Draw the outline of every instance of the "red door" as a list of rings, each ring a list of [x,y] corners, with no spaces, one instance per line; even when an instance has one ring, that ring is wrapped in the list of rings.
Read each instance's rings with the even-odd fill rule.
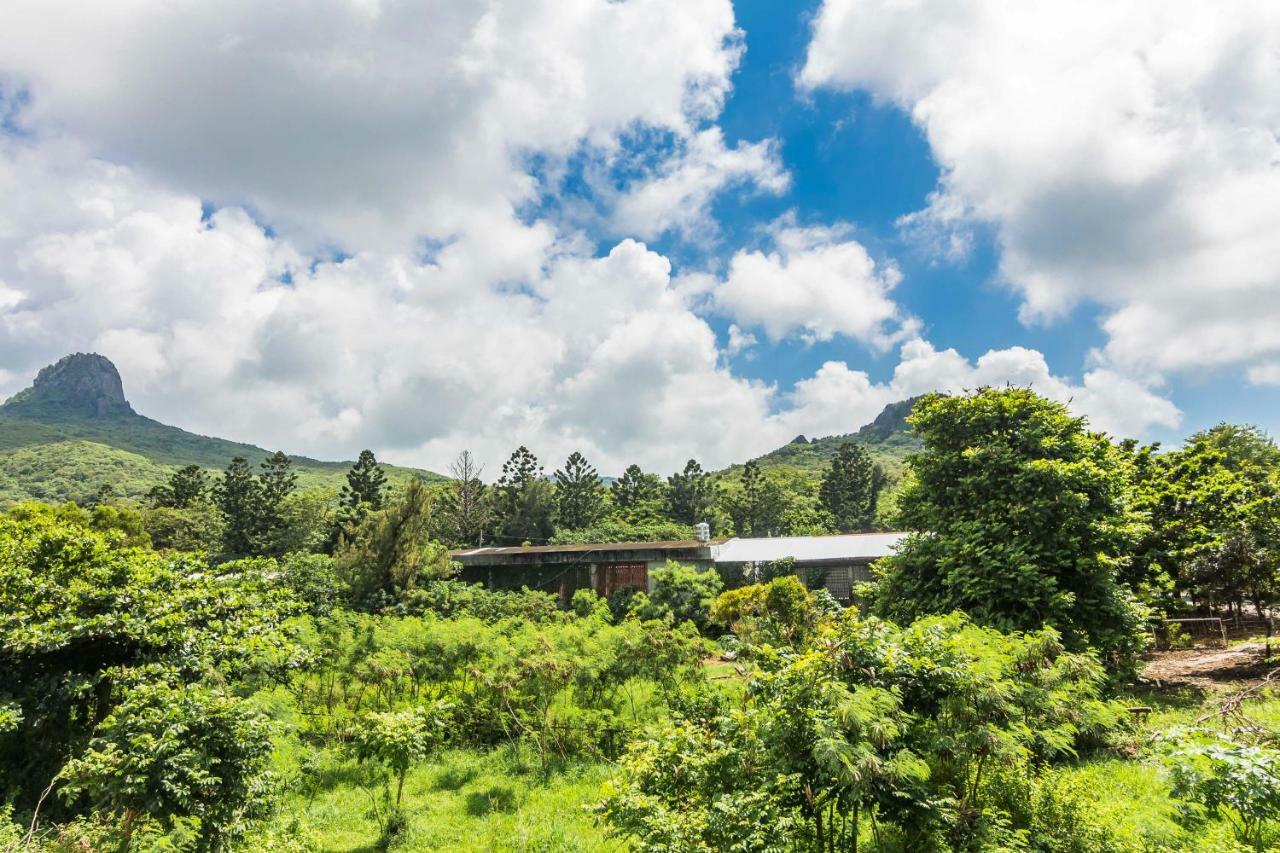
[[[607,597],[611,596],[620,589],[631,588],[647,591],[647,564],[642,561],[599,564],[597,568],[596,583],[597,592],[601,595]]]

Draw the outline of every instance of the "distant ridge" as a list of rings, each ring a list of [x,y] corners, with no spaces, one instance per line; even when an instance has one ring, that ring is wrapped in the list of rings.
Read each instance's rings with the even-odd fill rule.
[[[917,396],[887,405],[872,422],[851,433],[808,439],[801,434],[784,446],[754,459],[763,468],[790,468],[813,475],[828,465],[840,446],[850,440],[861,443],[894,480],[900,475],[906,455],[919,449],[922,445],[905,420],[921,396]],[[735,464],[722,473],[733,476],[741,472],[743,464]]]
[[[137,414],[125,395],[123,381],[113,362],[97,353],[73,353],[40,370],[31,386],[0,404],[0,505],[28,499],[55,501],[90,499],[105,485],[118,497],[141,498],[155,484],[163,482],[174,468],[192,464],[215,471],[224,468],[233,456],[243,456],[255,465],[270,453],[255,445],[195,434]],[[340,486],[351,462],[323,461],[292,455],[301,488]],[[442,479],[441,475],[428,471],[387,465],[391,481],[413,478],[429,481]]]

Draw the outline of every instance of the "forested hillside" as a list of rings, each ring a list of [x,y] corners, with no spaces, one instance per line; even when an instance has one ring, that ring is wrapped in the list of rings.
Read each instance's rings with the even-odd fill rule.
[[[86,502],[104,490],[121,497],[140,499],[181,466],[194,465],[210,470],[221,470],[235,456],[243,456],[255,465],[271,453],[257,446],[192,433],[137,414],[126,399],[120,375],[110,361],[96,354],[73,354],[42,370],[32,385],[0,406],[0,505],[27,499]],[[307,488],[340,487],[350,462],[328,462],[292,455],[299,483]],[[388,474],[394,481],[412,477],[428,481],[444,479],[433,472],[387,465]]]

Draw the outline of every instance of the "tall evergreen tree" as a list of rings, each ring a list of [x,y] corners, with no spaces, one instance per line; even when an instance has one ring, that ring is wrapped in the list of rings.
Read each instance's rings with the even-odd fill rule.
[[[830,467],[824,473],[819,490],[820,503],[832,514],[836,530],[840,532],[870,531],[874,528],[878,498],[886,483],[887,479],[882,469],[872,459],[869,453],[857,442],[849,441],[840,445]]]
[[[214,490],[215,502],[222,515],[222,529],[221,542],[223,554],[234,556],[254,555],[260,541],[263,498],[261,482],[255,477],[247,459],[238,456],[233,458]]]
[[[376,610],[394,602],[420,582],[449,576],[453,570],[446,547],[431,539],[432,511],[429,489],[418,480],[410,480],[383,509],[371,512],[343,533],[334,559],[336,572],[348,584],[354,604],[358,607]]]
[[[153,488],[149,495],[154,506],[184,509],[203,500],[208,490],[206,474],[198,465],[187,465],[174,472],[166,484]]]
[[[298,476],[293,472],[291,458],[278,450],[262,462],[259,477],[261,504],[259,523],[259,549],[266,553],[278,555],[281,551],[282,534],[288,524],[285,515],[285,500],[294,492]]]
[[[627,466],[622,476],[615,480],[610,489],[614,504],[620,509],[629,509],[644,502],[660,500],[663,496],[663,483],[657,475],[643,472],[637,464]]]
[[[715,490],[709,476],[695,459],[689,459],[682,472],[671,475],[668,479],[668,499],[672,519],[683,524],[694,524],[710,520],[715,500]]]
[[[340,496],[340,505],[354,515],[361,515],[365,512],[384,509],[387,489],[385,473],[371,450],[366,449],[361,451],[356,461],[347,474],[347,485],[343,487]]]
[[[264,504],[268,511],[277,510],[280,505],[295,489],[298,475],[292,470],[292,459],[282,452],[277,451],[262,462],[260,466],[262,470],[259,476]]]
[[[333,525],[326,548],[331,553],[337,547],[342,536],[356,525],[371,511],[379,511],[385,506],[387,490],[385,474],[372,451],[367,449],[361,451],[357,459],[346,475],[347,483],[340,492],[338,506]]]
[[[521,445],[503,465],[502,473],[495,487],[496,535],[503,544],[520,544],[527,541],[543,543],[554,534],[555,497],[553,487],[543,478],[543,470],[535,456],[525,447]]]
[[[778,535],[783,532],[785,519],[790,503],[787,492],[780,483],[765,474],[754,459],[744,465],[740,491],[728,494],[725,498],[725,505],[738,536],[766,537]]]
[[[576,451],[567,458],[564,468],[556,471],[554,475],[557,487],[558,520],[560,527],[570,530],[576,530],[591,526],[605,514],[604,488],[596,469],[590,465],[582,454]]]

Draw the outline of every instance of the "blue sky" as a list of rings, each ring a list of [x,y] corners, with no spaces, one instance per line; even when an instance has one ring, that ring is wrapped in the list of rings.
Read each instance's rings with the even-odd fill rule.
[[[1280,381],[1280,67],[1280,30],[1266,0],[1212,15],[1192,0],[1137,4],[970,1],[565,0],[300,5],[229,1],[214,13],[188,0],[150,9],[85,5],[56,27],[37,3],[17,2],[0,47],[0,393],[23,387],[37,368],[71,349],[101,351],[117,362],[138,409],[187,428],[333,458],[371,445],[392,460],[439,467],[466,447],[494,466],[519,442],[552,461],[578,449],[607,471],[633,461],[665,469],[694,454],[713,466],[763,452],[797,434],[849,432],[904,395],[1009,382],[1029,384],[1113,433],[1169,442],[1223,419],[1276,427]]]

